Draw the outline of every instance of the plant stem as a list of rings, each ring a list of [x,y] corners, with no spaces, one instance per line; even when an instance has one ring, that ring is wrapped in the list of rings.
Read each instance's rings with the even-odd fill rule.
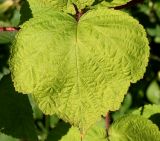
[[[77,6],[73,3],[74,8],[75,8],[76,13],[75,17],[76,15],[76,19],[78,22],[80,18],[83,14],[83,11],[81,11],[83,10],[79,11]]]
[[[13,27],[0,27],[0,32],[7,31],[11,32],[16,31],[17,31],[21,28]]]
[[[107,135],[108,137],[108,132],[110,125],[110,117],[109,112],[107,112],[105,120],[106,122],[106,127]]]

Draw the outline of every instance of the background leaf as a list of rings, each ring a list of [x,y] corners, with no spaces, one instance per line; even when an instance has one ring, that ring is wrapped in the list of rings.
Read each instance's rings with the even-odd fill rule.
[[[160,88],[157,82],[155,81],[151,82],[151,83],[147,89],[147,92],[146,92],[148,100],[154,104],[159,104],[160,102]]]
[[[46,140],[49,141],[53,141],[54,138],[54,141],[81,141],[81,138],[83,138],[83,141],[105,141],[107,140],[106,135],[105,122],[104,120],[100,120],[100,121],[93,125],[89,130],[86,135],[81,134],[78,128],[74,127],[70,127],[70,129],[67,125],[66,127],[67,124],[58,124],[58,126],[54,129],[53,130],[49,135],[48,139]],[[66,134],[63,134],[64,133]]]
[[[113,124],[110,128],[109,131],[109,140],[112,141],[129,141],[127,140],[134,141],[159,141],[160,139],[160,133],[158,127],[149,120],[137,115],[130,115],[121,118],[114,123]]]
[[[152,105],[145,105],[145,106],[133,111],[132,114],[139,115],[140,115],[144,117],[149,119],[154,123],[160,128],[160,119],[159,121],[160,117],[160,105],[154,105],[156,104]]]
[[[103,0],[98,4],[97,3],[96,7],[105,7],[108,8],[106,7],[111,8],[124,5],[131,1],[132,0]],[[100,1],[101,0],[99,0],[99,1]]]
[[[37,138],[35,130],[34,123],[32,115],[32,110],[28,100],[27,95],[21,95],[16,92],[15,91],[11,80],[10,75],[6,76],[0,81],[0,130],[1,132],[6,134],[11,135],[18,138],[31,140],[32,141],[36,141],[37,139]]]
[[[8,43],[12,41],[13,41],[14,38],[17,32],[18,31],[12,32],[5,31],[3,32],[0,31],[0,44],[3,44]]]
[[[14,138],[10,136],[8,136],[4,134],[0,133],[0,140],[3,141],[21,141],[18,139]]]
[[[50,130],[48,137],[46,141],[53,141],[54,138],[54,141],[59,141],[62,137],[66,135],[69,130],[71,126],[69,124],[65,123],[62,121],[60,121],[54,129],[53,128],[51,132]]]

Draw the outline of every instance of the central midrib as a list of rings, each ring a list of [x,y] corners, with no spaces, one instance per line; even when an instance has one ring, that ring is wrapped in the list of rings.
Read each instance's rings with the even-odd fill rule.
[[[78,59],[79,61],[78,56],[78,21],[76,24],[76,38],[75,47],[75,51],[76,65],[76,71],[77,81],[76,79],[77,83],[77,92],[79,95],[80,97],[79,86],[80,88],[79,79],[79,64]]]

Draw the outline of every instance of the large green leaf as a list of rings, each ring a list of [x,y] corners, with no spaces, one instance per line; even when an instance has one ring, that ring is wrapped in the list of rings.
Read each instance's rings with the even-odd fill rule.
[[[51,9],[25,23],[20,31],[17,35],[12,50],[10,60],[10,68],[16,90],[23,93],[33,94],[40,108],[45,114],[52,114],[56,113],[59,117],[73,125],[80,127],[81,130],[85,131],[96,121],[109,110],[113,111],[119,108],[125,94],[130,86],[130,82],[135,82],[143,77],[148,60],[149,50],[148,43],[144,29],[138,22],[127,14],[126,13],[114,10],[100,9],[90,11],[83,15],[78,22],[74,18],[67,14],[59,12],[56,12]]]
[[[160,133],[158,127],[149,120],[144,118],[140,116],[134,115],[130,115],[128,116],[124,116],[126,117],[121,118],[114,123],[109,130],[109,140],[112,141],[160,141]]]
[[[13,86],[12,83],[10,75],[4,77],[3,78],[0,82],[0,130],[1,132],[6,134],[11,135],[14,137],[24,139],[31,141],[37,141],[37,138],[35,130],[33,118],[32,114],[32,110],[28,100],[27,95],[21,95],[16,92],[15,91]]]

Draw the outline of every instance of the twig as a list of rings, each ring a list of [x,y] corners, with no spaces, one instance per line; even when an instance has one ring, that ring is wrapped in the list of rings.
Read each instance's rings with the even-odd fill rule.
[[[83,14],[83,11],[79,11],[77,6],[73,3],[74,9],[75,7],[76,15],[76,19],[78,22],[80,18]]]
[[[109,112],[107,112],[105,120],[106,122],[106,126],[107,134],[108,136],[108,132],[110,125],[110,117]]]
[[[0,27],[0,32],[7,31],[11,32],[15,31],[19,31],[21,29],[18,27]]]

